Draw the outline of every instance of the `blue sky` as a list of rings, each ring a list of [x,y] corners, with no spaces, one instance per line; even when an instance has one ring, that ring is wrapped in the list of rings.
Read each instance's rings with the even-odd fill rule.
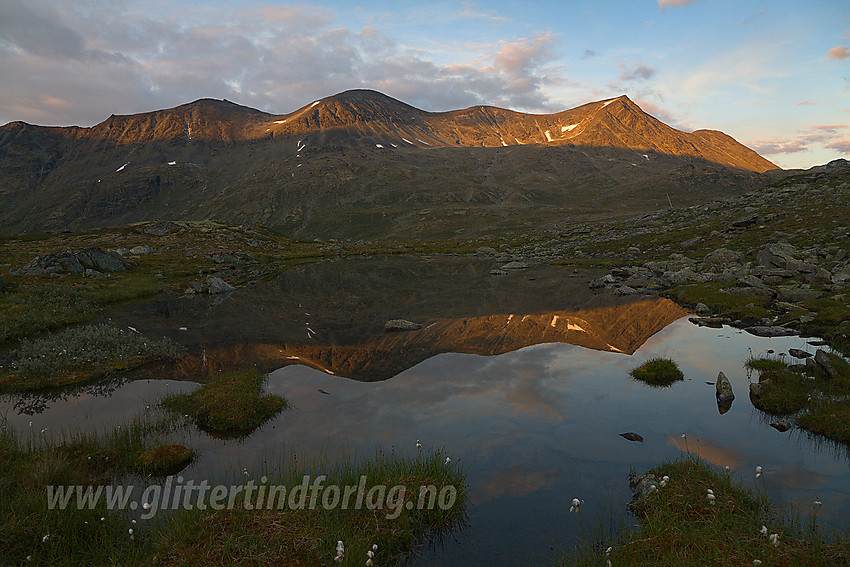
[[[783,167],[808,167],[850,155],[850,6],[846,0],[650,0],[435,2],[370,1],[299,4],[248,1],[1,0],[0,17],[0,124],[14,120],[53,125],[93,125],[110,116],[170,107],[204,97],[223,98],[271,112],[286,113],[316,99],[351,88],[373,88],[426,110],[446,110],[488,103],[528,112],[552,112],[625,93],[659,119],[684,130],[721,129]]]

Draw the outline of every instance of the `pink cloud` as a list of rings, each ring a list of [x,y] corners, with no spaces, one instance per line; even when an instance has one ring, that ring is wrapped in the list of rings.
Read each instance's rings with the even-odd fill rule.
[[[698,0],[658,0],[658,10],[665,10],[668,8],[678,8],[687,4],[692,4]]]
[[[842,46],[838,46],[831,49],[827,52],[828,57],[838,60],[842,60],[847,59],[850,55],[850,50],[846,47]]]
[[[695,2],[699,0],[658,0],[658,5],[659,9],[677,8]]]
[[[801,152],[809,150],[811,146],[819,145],[829,149],[834,149],[844,153],[850,152],[850,141],[844,132],[849,127],[844,124],[829,124],[825,125],[816,125],[800,129],[798,135],[793,138],[757,141],[754,145],[754,150],[763,155],[787,154]]]

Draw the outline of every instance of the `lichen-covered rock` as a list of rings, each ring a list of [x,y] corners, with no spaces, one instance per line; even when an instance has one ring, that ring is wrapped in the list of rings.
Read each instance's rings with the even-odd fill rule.
[[[211,294],[225,293],[230,292],[235,290],[236,288],[223,280],[215,276],[208,276],[207,280],[208,292]]]
[[[396,332],[411,331],[420,329],[424,326],[404,319],[393,319],[395,320],[390,320],[385,323],[385,332]]]
[[[56,254],[52,254],[36,257],[20,269],[12,273],[16,275],[47,275],[55,273],[72,273],[78,275],[83,275],[87,269],[103,272],[125,271],[131,264],[117,254],[106,252],[99,248],[79,248],[65,251]]]

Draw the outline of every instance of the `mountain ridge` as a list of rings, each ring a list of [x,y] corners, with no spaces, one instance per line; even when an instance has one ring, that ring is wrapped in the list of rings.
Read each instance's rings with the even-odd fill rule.
[[[297,238],[436,238],[529,228],[572,218],[592,219],[657,209],[671,202],[694,204],[763,187],[786,173],[724,133],[712,131],[681,132],[648,115],[625,95],[552,114],[526,114],[487,105],[443,112],[428,112],[374,91],[360,89],[322,98],[286,114],[271,114],[227,101],[202,99],[172,108],[133,115],[113,115],[93,127],[35,126],[16,121],[0,127],[0,234],[83,229],[149,220],[215,220],[252,225],[261,224]]]
[[[104,140],[119,144],[181,139],[232,142],[307,135],[321,131],[341,129],[357,139],[384,140],[388,144],[422,147],[492,147],[535,144],[556,145],[604,146],[693,156],[744,170],[764,172],[778,167],[723,132],[702,129],[689,133],[672,128],[646,113],[626,95],[589,103],[553,114],[530,114],[487,105],[475,105],[468,108],[438,112],[425,111],[376,91],[365,89],[353,89],[317,100],[287,114],[272,114],[225,100],[204,98],[172,108],[130,115],[114,115],[91,127],[47,127],[15,122],[0,127],[0,133],[9,126],[47,128],[50,133],[62,132],[75,139]],[[715,151],[712,146],[722,141],[725,151]]]

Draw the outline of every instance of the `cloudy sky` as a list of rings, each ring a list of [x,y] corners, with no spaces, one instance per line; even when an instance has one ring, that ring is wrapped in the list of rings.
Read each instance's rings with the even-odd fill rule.
[[[722,130],[784,167],[808,167],[850,155],[850,6],[846,0],[579,0],[429,2],[330,0],[312,4],[255,1],[0,0],[0,124],[15,120],[48,125],[93,125],[110,116],[168,108],[203,97],[222,98],[274,113],[287,113],[315,99],[352,88],[373,88],[427,110],[449,110],[483,103],[531,112],[552,112],[625,93],[656,117],[684,131],[705,128]]]

